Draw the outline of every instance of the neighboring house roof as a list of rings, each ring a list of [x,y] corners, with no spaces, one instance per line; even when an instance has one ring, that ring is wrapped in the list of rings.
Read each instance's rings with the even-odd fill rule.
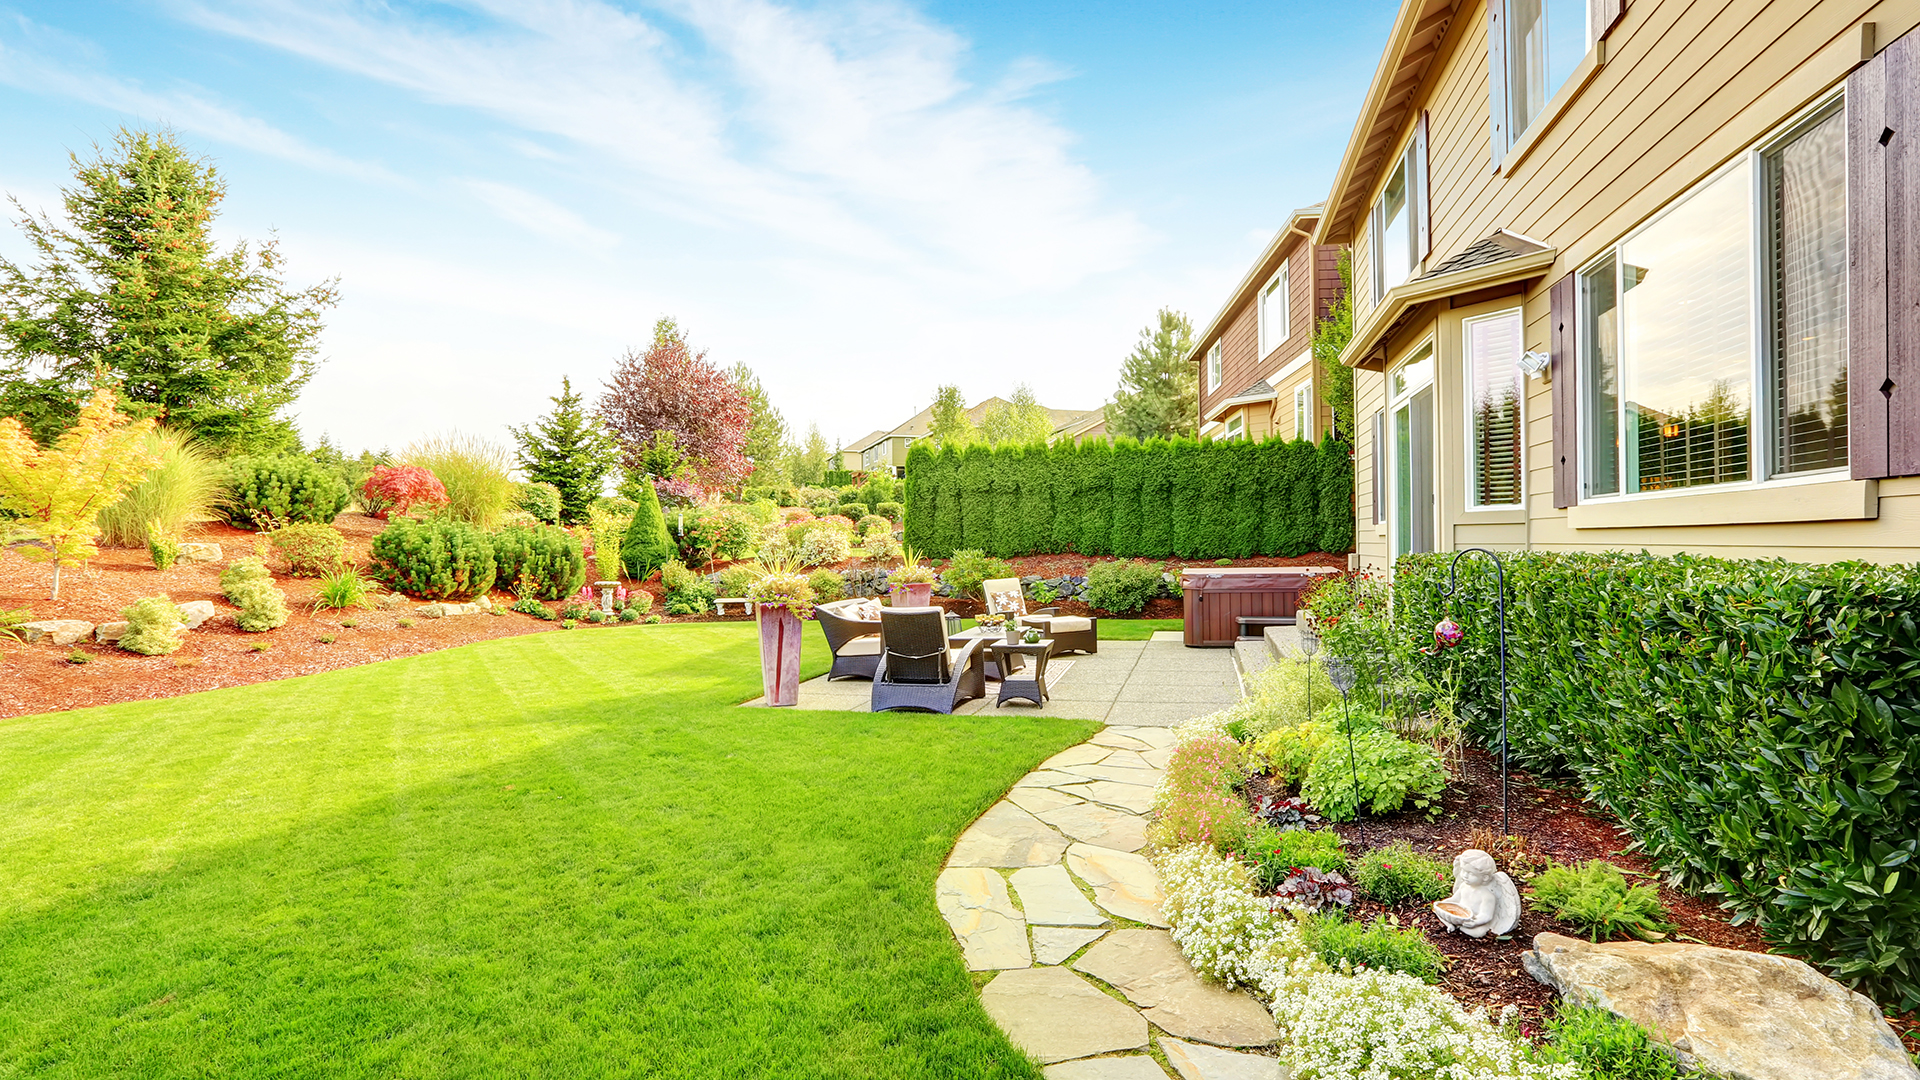
[[[1277,395],[1277,390],[1263,378],[1250,385],[1237,394],[1217,404],[1206,419],[1210,421],[1218,420],[1224,412],[1239,406],[1274,400]]]
[[[870,448],[885,438],[888,433],[882,430],[876,430],[843,446],[842,451],[862,452]]]
[[[1403,0],[1336,175],[1325,209],[1312,239],[1315,244],[1343,244],[1354,242],[1353,227],[1368,205],[1373,191],[1412,120],[1412,105],[1453,19],[1456,0]]]
[[[1302,242],[1310,241],[1322,210],[1321,204],[1293,211],[1250,267],[1227,301],[1197,337],[1186,359],[1188,363],[1198,363],[1208,347],[1222,334],[1232,317],[1275,272],[1277,261],[1289,238],[1297,234]]]
[[[1063,422],[1057,423],[1053,433],[1053,438],[1062,438],[1077,439],[1086,435],[1096,428],[1104,428],[1106,417],[1104,405],[1103,407],[1078,413]]]
[[[877,430],[844,446],[843,451],[862,452],[889,438],[902,437],[913,440],[925,437],[930,432],[933,410],[930,406],[891,430]],[[1086,422],[1090,417],[1097,421],[1104,419],[1104,407],[1091,410],[1059,409],[1047,409],[1056,436],[1060,435],[1064,428]],[[991,396],[968,408],[966,416],[977,425],[992,406],[1012,404],[1001,397]],[[1093,425],[1089,423],[1075,435],[1082,433]]]
[[[1431,301],[1538,278],[1551,268],[1559,253],[1550,245],[1498,228],[1491,235],[1441,262],[1431,271],[1392,288],[1356,324],[1352,340],[1339,358],[1347,367],[1376,366],[1375,350],[1402,326],[1413,320],[1421,306]]]

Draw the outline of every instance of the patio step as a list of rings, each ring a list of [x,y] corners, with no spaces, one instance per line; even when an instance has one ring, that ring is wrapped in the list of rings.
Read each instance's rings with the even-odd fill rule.
[[[1297,625],[1267,627],[1263,634],[1264,645],[1273,659],[1300,659],[1299,639],[1299,630]]]
[[[1257,673],[1273,662],[1274,656],[1264,639],[1244,638],[1235,642],[1234,648],[1235,658],[1243,681]]]

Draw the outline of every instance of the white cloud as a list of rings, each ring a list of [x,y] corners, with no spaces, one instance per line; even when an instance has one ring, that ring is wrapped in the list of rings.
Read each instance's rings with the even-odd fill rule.
[[[468,108],[530,133],[567,141],[592,158],[592,180],[632,194],[652,210],[773,235],[836,256],[938,280],[959,272],[1008,289],[1061,288],[1131,263],[1148,237],[1132,214],[1105,209],[1095,176],[1070,158],[1071,134],[1018,99],[1050,74],[1036,64],[1020,64],[999,86],[978,90],[961,77],[965,43],[897,2],[866,3],[837,11],[800,11],[763,0],[679,0],[671,10],[680,23],[658,25],[595,0],[470,0],[460,20],[403,19],[383,4],[281,0],[258,4],[211,0],[183,9],[198,23],[406,89],[426,101]],[[685,27],[698,39],[689,50],[669,31]]]
[[[511,185],[479,179],[466,179],[462,185],[502,218],[540,236],[570,245],[610,249],[620,241],[616,234],[593,226],[578,214],[539,195]]]

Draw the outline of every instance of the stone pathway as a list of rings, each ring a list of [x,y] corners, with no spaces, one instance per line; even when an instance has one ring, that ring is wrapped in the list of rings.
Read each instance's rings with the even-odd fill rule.
[[[1271,1016],[1251,996],[1204,981],[1191,969],[1167,933],[1159,877],[1139,851],[1146,845],[1146,813],[1173,740],[1166,726],[1113,726],[1043,762],[962,834],[937,884],[937,902],[972,971],[996,973],[982,990],[982,1004],[1013,1042],[1041,1062],[1048,1080],[1281,1080],[1288,1074],[1272,1053],[1276,1032]],[[1181,719],[1219,706],[1200,701],[1186,705]],[[1231,663],[1231,650],[1186,653],[1219,656]]]

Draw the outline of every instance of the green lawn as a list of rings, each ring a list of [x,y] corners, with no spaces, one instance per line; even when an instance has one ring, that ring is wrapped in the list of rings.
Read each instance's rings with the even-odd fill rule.
[[[599,629],[525,636],[271,684],[0,722],[0,1076],[279,1077],[1038,1077],[987,1019],[933,901],[933,880],[957,833],[1035,762],[1095,730],[1088,722],[996,715],[851,714],[734,708],[758,692],[757,650],[750,625],[714,624]],[[806,674],[826,667],[820,634],[807,634]]]
[[[1103,618],[1098,627],[1100,640],[1148,640],[1153,632],[1162,630],[1179,631],[1183,630],[1183,619],[1133,619]],[[965,627],[977,626],[975,619],[962,620]]]

